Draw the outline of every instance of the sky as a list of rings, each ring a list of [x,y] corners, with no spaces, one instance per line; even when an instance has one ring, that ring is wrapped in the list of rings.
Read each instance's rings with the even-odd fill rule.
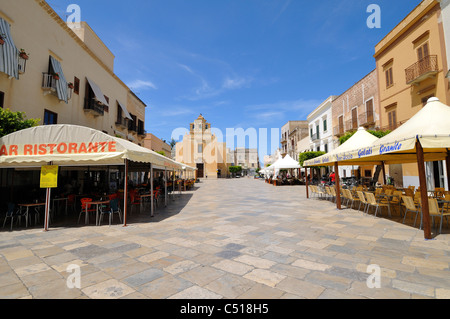
[[[87,22],[115,56],[115,72],[147,106],[145,124],[147,131],[168,142],[173,137],[178,141],[182,136],[173,136],[181,128],[187,128],[201,114],[218,131],[222,132],[225,143],[227,129],[254,129],[258,132],[268,131],[267,135],[260,135],[258,142],[247,140],[244,146],[235,138],[235,146],[259,147],[260,161],[267,154],[272,154],[279,145],[279,138],[270,130],[275,127],[278,133],[287,121],[306,120],[310,113],[331,95],[340,95],[375,68],[374,47],[422,1],[418,0],[322,0],[314,1],[292,0],[131,0],[127,1],[87,0],[46,0],[65,21],[71,13],[66,11],[70,4],[77,4],[81,10],[81,20]],[[367,21],[373,12],[366,11],[371,3],[380,7],[381,28],[368,28]]]

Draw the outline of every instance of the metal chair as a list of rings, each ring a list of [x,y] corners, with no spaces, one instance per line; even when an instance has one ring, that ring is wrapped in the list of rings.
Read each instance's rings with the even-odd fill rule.
[[[92,198],[83,198],[79,201],[81,201],[81,210],[79,215],[78,222],[79,223],[82,213],[87,214],[87,217],[88,219],[89,217],[89,213],[96,213],[96,209],[94,208],[91,207],[93,206],[89,203],[92,202]],[[89,219],[88,220],[89,223]]]
[[[12,232],[14,218],[17,217],[17,210],[15,210],[16,206],[14,203],[7,203],[7,210],[3,225],[3,229],[4,228],[7,220],[9,217],[11,220],[11,230]]]
[[[368,207],[368,203],[363,192],[361,191],[357,191],[357,194],[360,201],[360,205],[358,209],[359,211],[361,207],[361,205],[365,204],[364,205],[364,212],[365,214]]]
[[[404,203],[405,208],[406,208],[404,217],[403,224],[405,224],[408,211],[409,212],[416,213],[416,215],[414,223],[414,227],[415,227],[417,220],[418,215],[421,214],[421,209],[415,205],[413,198],[409,196],[402,196],[402,199]]]
[[[113,220],[113,216],[114,214],[118,214],[120,222],[122,223],[122,212],[119,206],[119,200],[118,198],[114,198],[110,200],[110,210],[102,210],[101,214],[100,215],[100,226],[103,219],[103,215],[105,214],[109,214],[109,226],[111,226]]]
[[[450,216],[450,212],[446,211],[444,206],[441,210],[439,207],[438,202],[436,198],[430,198],[429,201],[429,213],[432,218],[432,223],[434,226],[434,218],[440,218],[441,222],[440,223],[440,229],[439,233],[442,233],[442,229],[443,221],[444,217],[445,217],[447,221],[447,226],[448,224],[448,217]],[[436,228],[437,230],[437,225]]]
[[[376,198],[375,198],[374,194],[370,193],[371,192],[366,192],[365,195],[366,196],[369,207],[376,207],[375,213],[375,217],[377,217],[378,210],[380,209],[381,212],[382,207],[387,207],[390,215],[390,207],[388,203],[377,202]]]

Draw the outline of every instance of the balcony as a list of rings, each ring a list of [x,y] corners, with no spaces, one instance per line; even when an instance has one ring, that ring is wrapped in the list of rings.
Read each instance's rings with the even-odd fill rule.
[[[320,132],[317,132],[311,136],[311,140],[314,141],[320,140]]]
[[[124,129],[127,129],[128,127],[129,120],[126,118],[118,118],[116,121],[116,126],[118,126]]]
[[[101,103],[97,102],[94,98],[90,99],[85,99],[84,109],[85,113],[88,113],[94,116],[95,117],[104,115],[104,107]]]
[[[419,85],[421,81],[422,81],[430,77],[433,77],[439,72],[437,59],[437,55],[429,55],[409,67],[405,70],[406,76],[406,81],[408,85],[412,84],[415,85]]]
[[[358,119],[361,126],[370,126],[374,124],[375,124],[375,119],[373,110],[368,112],[366,112],[360,115]]]
[[[345,122],[345,132],[354,131],[358,130],[358,121],[352,119]]]
[[[408,121],[410,119],[406,119],[408,120],[405,120],[390,124],[391,125],[384,126],[379,129],[382,131],[388,131],[386,130],[392,131],[396,130],[398,128]]]
[[[44,95],[52,94],[56,95],[56,91],[57,79],[54,78],[52,74],[47,73],[43,73],[42,86],[42,90],[44,91]]]
[[[336,136],[340,136],[344,135],[345,132],[344,127],[343,125],[339,124],[340,125],[335,126],[333,130],[333,134]]]

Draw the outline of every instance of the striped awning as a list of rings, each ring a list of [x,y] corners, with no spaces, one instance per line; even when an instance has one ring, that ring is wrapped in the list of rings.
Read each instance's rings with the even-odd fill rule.
[[[5,73],[11,77],[16,77],[14,78],[19,79],[19,51],[15,45],[12,38],[10,31],[10,24],[0,17],[0,33],[4,38],[4,44],[0,46],[0,72]]]
[[[109,106],[109,103],[107,102],[103,93],[99,86],[93,81],[88,78],[87,77],[88,82],[94,93],[96,100],[101,103],[105,105]]]
[[[118,101],[118,103],[122,110],[125,116],[125,118],[129,119],[129,120],[133,121],[133,119],[127,109],[123,104]]]
[[[60,101],[64,101],[67,105],[68,101],[68,84],[64,76],[64,75],[60,62],[57,60],[52,56],[50,56],[51,66],[53,70],[53,72],[58,74],[60,80],[56,80],[56,87],[57,95]]]

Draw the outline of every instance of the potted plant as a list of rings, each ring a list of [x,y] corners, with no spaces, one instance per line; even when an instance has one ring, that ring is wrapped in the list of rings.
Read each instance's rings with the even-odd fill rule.
[[[20,49],[19,56],[25,60],[28,60],[29,59],[29,55],[26,53],[24,49]]]
[[[71,89],[75,88],[74,87],[74,84],[71,82],[68,83],[68,88]]]
[[[53,73],[52,75],[53,79],[58,80],[59,80],[59,73]]]
[[[0,45],[3,45],[5,43],[6,35],[4,34],[0,34]]]

